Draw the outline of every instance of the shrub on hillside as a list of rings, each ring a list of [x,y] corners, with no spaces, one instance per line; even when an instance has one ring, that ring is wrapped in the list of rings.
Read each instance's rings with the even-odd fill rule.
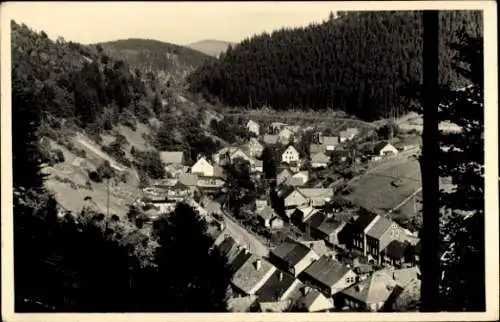
[[[55,158],[56,162],[61,163],[65,161],[65,158],[63,153],[62,150],[58,149],[57,149],[53,151]]]
[[[91,180],[98,183],[102,182],[103,180],[107,180],[112,178],[116,175],[115,171],[111,166],[109,162],[110,161],[105,161],[101,164],[100,164],[98,168],[94,171],[89,172],[89,176],[90,180]]]

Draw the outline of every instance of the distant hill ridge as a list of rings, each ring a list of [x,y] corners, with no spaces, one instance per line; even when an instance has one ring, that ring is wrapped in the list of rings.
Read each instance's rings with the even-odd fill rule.
[[[211,56],[216,57],[222,52],[225,52],[230,45],[232,46],[236,44],[231,42],[221,40],[211,39],[207,39],[199,41],[186,45],[186,47],[193,49]]]
[[[166,42],[150,39],[131,38],[99,43],[109,54],[117,58],[125,60],[132,66],[143,71],[159,73],[160,79],[171,84],[182,85],[186,76],[194,70],[213,58],[201,52],[182,46]]]

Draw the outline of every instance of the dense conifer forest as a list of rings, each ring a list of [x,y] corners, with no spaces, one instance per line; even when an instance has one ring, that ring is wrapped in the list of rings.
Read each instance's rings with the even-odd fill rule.
[[[209,61],[193,73],[189,79],[191,90],[215,97],[227,105],[256,108],[266,105],[278,110],[292,108],[320,110],[328,108],[345,111],[366,120],[370,120],[398,115],[407,110],[412,103],[405,93],[422,80],[422,35],[421,12],[388,12],[339,12],[320,24],[312,24],[306,27],[278,30],[270,34],[266,33],[252,37],[231,48],[216,61]],[[440,81],[441,85],[461,86],[463,81],[451,67],[451,60],[455,52],[448,45],[456,39],[456,32],[465,26],[472,35],[482,34],[482,18],[480,12],[468,11],[442,11],[441,15],[440,46]]]

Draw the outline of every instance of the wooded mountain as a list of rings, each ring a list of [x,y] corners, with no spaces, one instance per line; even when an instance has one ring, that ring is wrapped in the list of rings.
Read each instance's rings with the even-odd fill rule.
[[[421,12],[412,11],[402,12],[339,12],[338,17],[331,15],[329,19],[319,24],[312,24],[306,27],[289,29],[284,28],[270,33],[265,33],[245,40],[231,48],[216,61],[209,61],[189,76],[191,90],[209,96],[214,96],[226,104],[234,106],[260,107],[266,105],[276,109],[299,108],[322,109],[329,108],[342,110],[366,120],[372,120],[400,113],[408,109],[410,100],[403,95],[407,89],[422,82],[422,35]],[[440,83],[461,87],[458,75],[451,67],[453,53],[448,44],[456,39],[455,33],[463,27],[473,35],[482,33],[482,16],[480,11],[442,11],[440,28]]]
[[[155,40],[145,39],[126,39],[101,43],[100,44],[111,56],[127,61],[132,66],[146,72],[156,72],[161,80],[163,80],[171,85],[175,84],[179,85],[183,83],[185,77],[195,69],[201,66],[204,62],[213,58],[199,51],[189,48]]]
[[[146,125],[154,117],[160,124],[152,128],[148,139],[153,146],[159,150],[166,150],[180,148],[194,158],[200,153],[211,154],[215,148],[214,137],[208,137],[205,129],[201,128],[205,115],[199,105],[185,99],[179,99],[178,93],[163,82],[162,75],[186,74],[204,59],[210,57],[196,51],[159,42],[138,40],[131,40],[114,42],[118,52],[105,49],[105,45],[83,45],[59,38],[55,41],[48,38],[45,32],[35,32],[24,25],[20,25],[12,21],[12,86],[20,89],[33,97],[31,107],[38,115],[42,115],[40,136],[45,136],[61,143],[66,137],[62,130],[68,128],[82,132],[89,136],[96,142],[101,142],[101,135],[111,131],[121,124],[134,129],[139,121]],[[150,54],[158,59],[151,58],[153,66],[149,70],[144,68]],[[161,59],[161,48],[165,49],[162,55],[172,57],[174,65],[169,65],[170,58]],[[114,144],[115,149],[123,149],[123,144]],[[120,162],[126,165],[130,162],[121,157]],[[135,48],[133,55],[125,48]],[[123,151],[117,151],[116,155],[123,155]],[[183,76],[177,80],[182,84]],[[116,57],[126,57],[127,61]],[[139,56],[144,58],[143,64]]]
[[[218,57],[221,53],[226,51],[228,47],[234,45],[234,43],[219,40],[207,39],[208,40],[203,40],[186,45],[186,47],[193,49],[214,57]]]

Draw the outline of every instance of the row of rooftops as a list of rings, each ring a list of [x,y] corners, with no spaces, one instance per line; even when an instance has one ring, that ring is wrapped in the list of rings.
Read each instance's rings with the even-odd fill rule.
[[[256,296],[258,302],[280,307],[279,303],[283,301],[295,302],[304,307],[309,311],[318,311],[332,309],[334,305],[331,297],[312,287],[308,281],[312,279],[316,281],[315,285],[320,284],[329,289],[348,274],[355,276],[359,271],[338,261],[329,255],[320,256],[316,255],[315,260],[301,272],[298,278],[286,272],[279,269],[269,261],[252,254],[230,237],[223,236],[216,241],[216,245],[228,259],[233,273],[232,284],[239,290],[247,295]],[[367,304],[385,302],[397,287],[403,288],[412,280],[420,278],[418,268],[408,268],[397,270],[384,269],[376,272],[365,278],[354,281],[347,287],[339,291],[345,295]],[[297,264],[314,251],[303,244],[288,238],[283,244],[272,250],[272,254],[293,266]]]

